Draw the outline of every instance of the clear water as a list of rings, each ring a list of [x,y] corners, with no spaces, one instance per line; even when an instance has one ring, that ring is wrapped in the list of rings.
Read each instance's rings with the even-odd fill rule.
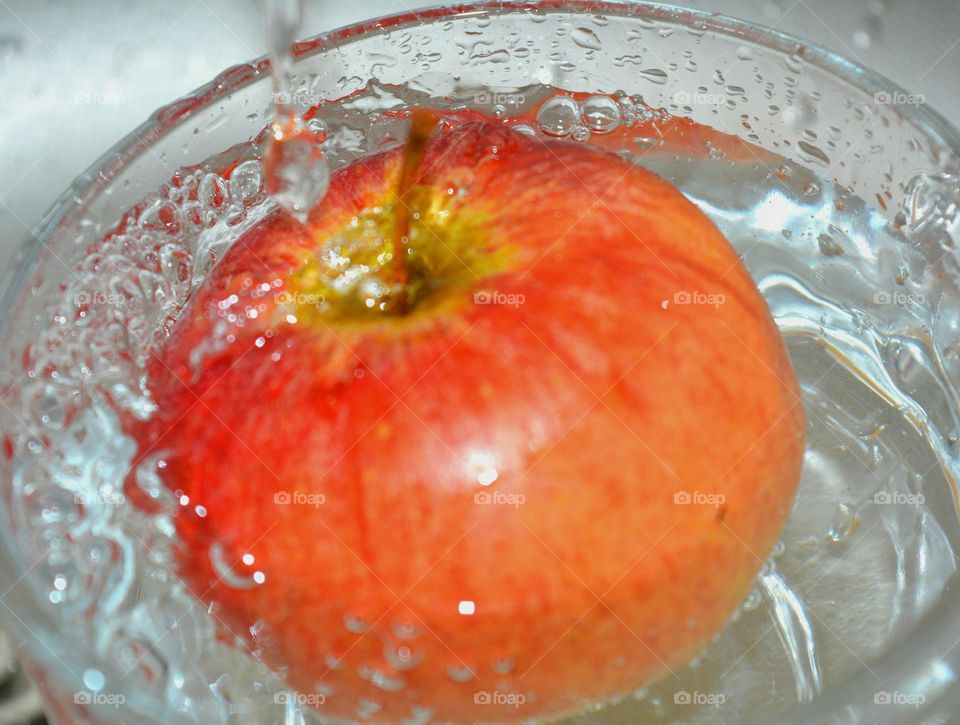
[[[485,96],[479,107],[528,133],[603,144],[672,181],[721,227],[752,273],[784,334],[801,383],[808,426],[808,447],[799,495],[779,545],[732,622],[697,660],[655,686],[569,722],[768,722],[778,708],[812,700],[862,670],[923,616],[957,566],[960,537],[956,506],[958,399],[950,380],[960,380],[960,302],[955,287],[931,273],[932,264],[944,254],[942,227],[957,206],[933,177],[917,191],[895,231],[865,202],[790,162],[712,147],[700,155],[678,154],[661,136],[671,117],[624,95],[559,100],[550,88],[534,86],[490,106]],[[158,505],[151,514],[132,507],[119,487],[136,451],[119,430],[119,410],[149,417],[153,404],[143,392],[143,366],[150,346],[172,328],[180,305],[242,230],[257,222],[274,202],[265,191],[262,143],[254,143],[187,170],[141,205],[72,274],[59,300],[52,301],[15,392],[23,427],[7,444],[15,465],[11,505],[26,561],[37,561],[29,576],[70,637],[116,664],[120,680],[83,673],[89,688],[115,692],[131,688],[156,692],[175,710],[199,722],[322,722],[309,697],[286,696],[277,678],[245,653],[244,643],[217,642],[217,618],[188,594],[171,568],[172,514],[181,502],[159,482],[160,451],[139,464],[136,482]],[[331,168],[402,138],[404,121],[389,113],[410,104],[438,103],[414,89],[372,85],[347,101],[322,108],[323,151]],[[429,710],[411,711],[411,722],[429,722]],[[236,586],[250,586],[239,574],[223,571]],[[370,702],[357,704],[358,720],[370,712]]]
[[[274,201],[299,220],[305,221],[308,213],[323,197],[329,185],[330,169],[321,144],[325,137],[325,127],[319,119],[304,120],[298,112],[299,105],[314,105],[317,101],[298,97],[293,74],[294,61],[292,47],[299,33],[302,16],[302,0],[262,0],[262,5],[267,37],[271,53],[271,72],[274,92],[273,113],[267,154],[265,160],[266,187]]]

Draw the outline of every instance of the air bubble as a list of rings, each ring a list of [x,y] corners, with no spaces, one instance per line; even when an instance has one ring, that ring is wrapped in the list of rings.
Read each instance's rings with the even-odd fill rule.
[[[250,160],[240,164],[231,172],[229,180],[229,189],[231,198],[236,204],[249,205],[254,203],[263,188],[263,170],[260,162],[256,160]]]
[[[570,135],[578,124],[580,116],[580,108],[575,100],[567,96],[556,96],[542,105],[537,115],[537,122],[540,129],[545,134],[556,137],[565,137]]]
[[[612,131],[620,124],[620,111],[616,102],[608,96],[596,95],[588,98],[582,104],[581,114],[584,125],[592,131],[598,133],[606,133]]]

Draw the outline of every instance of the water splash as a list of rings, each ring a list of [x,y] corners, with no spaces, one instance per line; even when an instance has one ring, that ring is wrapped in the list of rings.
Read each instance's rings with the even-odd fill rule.
[[[330,169],[321,147],[326,137],[325,129],[322,125],[304,120],[294,88],[292,47],[301,23],[302,13],[302,0],[262,0],[270,51],[274,90],[274,112],[268,149],[264,164],[267,190],[273,199],[299,221],[305,222],[310,211],[324,196],[329,186]],[[315,101],[308,96],[298,100]]]

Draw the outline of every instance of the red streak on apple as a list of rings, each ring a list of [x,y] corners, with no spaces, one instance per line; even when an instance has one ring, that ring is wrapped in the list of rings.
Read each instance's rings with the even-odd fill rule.
[[[159,410],[148,423],[130,426],[144,454],[164,450],[166,484],[189,499],[176,518],[179,572],[191,588],[236,634],[261,633],[249,646],[303,693],[324,693],[321,712],[339,718],[398,723],[429,707],[430,721],[467,723],[556,716],[622,696],[680,667],[709,643],[747,593],[791,506],[802,462],[804,422],[794,372],[769,310],[736,254],[714,225],[672,186],[636,165],[581,144],[533,139],[495,123],[469,122],[426,140],[411,203],[406,307],[391,307],[392,219],[403,150],[370,155],[334,173],[328,194],[304,226],[277,211],[240,238],[200,287],[149,367],[148,384]],[[225,562],[250,582],[241,588],[214,567],[208,551],[216,544]],[[675,304],[677,292],[710,304]],[[461,602],[473,602],[474,614],[460,614]]]

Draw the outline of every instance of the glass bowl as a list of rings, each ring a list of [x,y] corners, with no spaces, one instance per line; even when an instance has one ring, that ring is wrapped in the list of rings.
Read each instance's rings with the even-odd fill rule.
[[[419,101],[507,118],[529,114],[524,131],[566,136],[541,109],[557,88],[580,102],[580,141],[602,138],[602,121],[588,123],[586,95],[603,94],[616,103],[622,127],[642,119],[670,135],[672,119],[687,118],[744,141],[738,154],[708,141],[705,156],[688,164],[682,149],[638,132],[631,147],[613,149],[662,173],[705,209],[741,252],[788,338],[803,384],[813,444],[797,505],[781,546],[736,618],[699,662],[646,690],[569,722],[770,722],[865,723],[944,722],[959,706],[960,627],[955,552],[960,538],[956,507],[958,340],[958,133],[915,96],[841,56],[767,28],[711,14],[639,2],[487,2],[425,10],[379,19],[322,35],[296,45],[294,102],[304,109],[338,99],[350,100],[324,106],[328,156],[335,167],[395,138],[388,112]],[[129,294],[102,268],[84,265],[90,246],[127,224],[132,207],[138,231],[172,258],[187,249],[189,273],[171,286],[156,285],[173,298],[210,269],[206,259],[260,216],[265,205],[258,159],[272,95],[267,60],[230,68],[198,91],[161,109],[73,182],[19,252],[3,283],[3,518],[0,568],[6,584],[1,610],[56,722],[322,721],[322,712],[293,697],[277,697],[277,683],[237,654],[196,658],[212,623],[195,601],[166,597],[177,580],[147,534],[135,536],[119,483],[131,458],[128,444],[90,402],[93,388],[136,407],[137,358],[169,310],[157,295],[132,313],[128,307],[95,335],[57,312],[56,299],[83,310]],[[872,270],[847,297],[804,318],[782,277],[777,245],[788,247],[813,229],[809,288],[845,288],[853,264]],[[850,392],[856,379],[873,389],[908,423],[878,422],[862,412],[872,399]],[[847,468],[852,423],[843,413],[875,426],[856,437],[876,460]],[[814,372],[828,358],[852,375],[826,384]],[[174,177],[199,189],[202,209],[170,189]],[[900,440],[886,448],[869,447],[896,427]],[[858,339],[858,330],[877,353],[858,356]],[[211,169],[235,167],[230,178],[213,178]],[[792,256],[803,260],[807,246],[793,246]],[[867,621],[865,606],[883,621]]]

